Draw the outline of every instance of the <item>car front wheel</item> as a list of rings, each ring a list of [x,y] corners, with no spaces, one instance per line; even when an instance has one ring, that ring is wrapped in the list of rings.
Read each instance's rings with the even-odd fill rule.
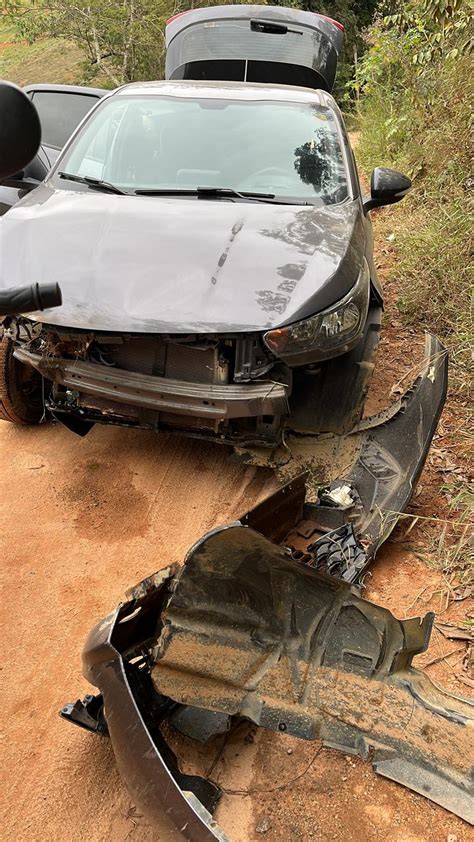
[[[33,369],[22,364],[13,357],[14,345],[7,337],[0,335],[0,419],[23,425],[38,424],[44,415],[42,377]]]

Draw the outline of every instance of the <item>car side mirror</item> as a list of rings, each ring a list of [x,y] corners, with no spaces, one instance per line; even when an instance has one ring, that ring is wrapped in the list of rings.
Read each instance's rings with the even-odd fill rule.
[[[41,141],[41,127],[39,117],[35,107],[26,94],[17,86],[8,82],[0,81],[0,180],[15,174],[17,179],[23,169],[35,157]]]
[[[363,206],[366,213],[374,208],[385,206],[399,202],[412,189],[412,183],[410,179],[401,173],[391,169],[378,167],[373,170],[371,177],[371,190],[370,197],[364,201]]]

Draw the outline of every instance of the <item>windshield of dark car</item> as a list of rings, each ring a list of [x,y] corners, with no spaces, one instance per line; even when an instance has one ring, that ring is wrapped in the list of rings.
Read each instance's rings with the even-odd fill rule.
[[[260,192],[327,204],[343,201],[347,196],[347,177],[335,119],[330,110],[315,104],[154,96],[117,96],[108,100],[92,115],[73,145],[61,161],[60,170],[78,176],[104,180],[126,190],[191,190],[201,187],[229,188],[242,192]]]
[[[32,99],[40,118],[42,133],[42,143],[59,149],[62,148],[80,122],[97,101],[97,96],[66,91],[33,91]]]

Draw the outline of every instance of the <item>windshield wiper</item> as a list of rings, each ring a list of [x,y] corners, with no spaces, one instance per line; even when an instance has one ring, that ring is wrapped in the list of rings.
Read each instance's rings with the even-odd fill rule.
[[[134,191],[136,195],[163,196],[193,196],[215,198],[228,198],[232,199],[237,198],[265,203],[307,205],[307,202],[296,200],[287,200],[278,198],[272,193],[265,193],[246,191],[238,191],[232,188],[222,187],[198,187],[193,189],[163,188],[138,189]]]
[[[213,197],[237,197],[245,200],[248,199],[259,202],[279,204],[300,205],[308,205],[311,203],[300,200],[287,199],[278,197],[273,193],[265,193],[246,191],[238,191],[232,188],[216,187],[198,187],[196,191],[198,195]]]
[[[138,189],[134,191],[136,195],[154,195],[158,196],[163,195],[174,195],[214,197],[252,199],[264,201],[274,199],[276,195],[268,193],[239,192],[231,188],[215,187],[199,187],[195,188],[168,188],[148,188]]]
[[[85,184],[93,188],[98,189],[103,191],[120,195],[131,195],[130,193],[109,182],[87,176],[81,176],[64,172],[59,172],[58,176],[63,179]]]
[[[222,187],[198,187],[196,191],[198,195],[213,197],[235,197],[243,199],[250,199],[258,201],[266,201],[275,199],[275,194],[269,193],[264,193],[248,191],[238,191],[232,188]]]

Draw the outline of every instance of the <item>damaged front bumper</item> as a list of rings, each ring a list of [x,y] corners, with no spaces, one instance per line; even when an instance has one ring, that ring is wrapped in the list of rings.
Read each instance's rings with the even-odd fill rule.
[[[427,648],[434,615],[399,622],[386,610],[366,601],[348,584],[292,560],[284,550],[240,523],[208,534],[192,548],[181,571],[165,570],[130,591],[128,600],[93,630],[84,649],[84,676],[100,690],[101,696],[66,706],[61,713],[68,720],[97,732],[94,722],[105,716],[119,769],[135,802],[167,841],[226,840],[225,834],[211,817],[221,793],[216,783],[197,776],[183,775],[159,728],[166,718],[187,736],[204,741],[243,718],[271,730],[291,734],[307,740],[321,739],[324,745],[371,759],[375,771],[416,791],[473,823],[474,704],[441,690],[411,664],[413,656]]]
[[[44,357],[18,346],[13,355],[20,362],[34,368],[46,378],[74,392],[109,402],[111,413],[116,404],[181,415],[185,415],[218,421],[228,419],[272,415],[284,415],[287,410],[287,387],[283,384],[263,381],[241,385],[235,384],[223,385],[208,383],[191,382],[118,369],[84,361]]]
[[[149,622],[155,629],[170,576],[175,571],[171,569],[155,575],[141,585],[141,597],[119,607],[94,628],[88,637],[83,654],[83,672],[88,681],[100,690],[100,696],[88,696],[84,701],[65,706],[60,713],[62,717],[88,730],[109,734],[120,773],[134,799],[167,842],[217,842],[225,842],[226,838],[211,816],[220,796],[220,790],[215,784],[200,777],[181,773],[173,753],[159,731],[160,722],[173,710],[173,703],[150,692],[150,678],[142,660],[133,658],[129,647],[140,650]],[[137,618],[130,618],[131,604],[137,609]],[[97,726],[106,722],[106,729]]]
[[[350,436],[328,438],[317,441],[306,438],[289,440],[288,447],[294,449],[288,468],[303,468],[304,474],[297,475],[276,492],[242,517],[241,521],[269,539],[285,546],[294,558],[352,583],[359,583],[381,544],[387,539],[410,500],[427,455],[446,398],[447,382],[447,352],[435,337],[427,334],[424,365],[413,387],[385,412],[363,421]],[[287,475],[287,466],[278,469],[281,477]],[[240,459],[247,462],[247,453],[242,452]]]
[[[14,356],[18,362],[39,372],[51,385],[44,388],[45,409],[69,428],[82,435],[86,434],[96,422],[169,431],[232,445],[240,460],[277,468],[290,462],[292,475],[305,469],[304,461],[320,485],[341,477],[360,455],[357,469],[371,473],[372,465],[380,478],[382,469],[387,475],[409,466],[408,475],[413,476],[409,460],[419,462],[419,453],[427,449],[445,400],[447,377],[447,353],[436,337],[428,334],[420,374],[412,389],[378,416],[360,421],[373,366],[372,359],[378,333],[378,321],[375,313],[369,323],[364,341],[350,354],[329,362],[323,370],[311,374],[299,369],[286,381],[281,373],[245,383],[219,382],[215,351],[199,351],[180,348],[174,367],[164,376],[125,369],[116,364],[80,359],[68,359],[32,350],[23,340],[15,345]],[[142,349],[139,340],[141,364],[153,357],[153,345]],[[392,434],[392,419],[401,435]],[[195,370],[188,369],[192,358]],[[204,372],[210,380],[203,382]],[[185,364],[180,356],[185,351]]]

